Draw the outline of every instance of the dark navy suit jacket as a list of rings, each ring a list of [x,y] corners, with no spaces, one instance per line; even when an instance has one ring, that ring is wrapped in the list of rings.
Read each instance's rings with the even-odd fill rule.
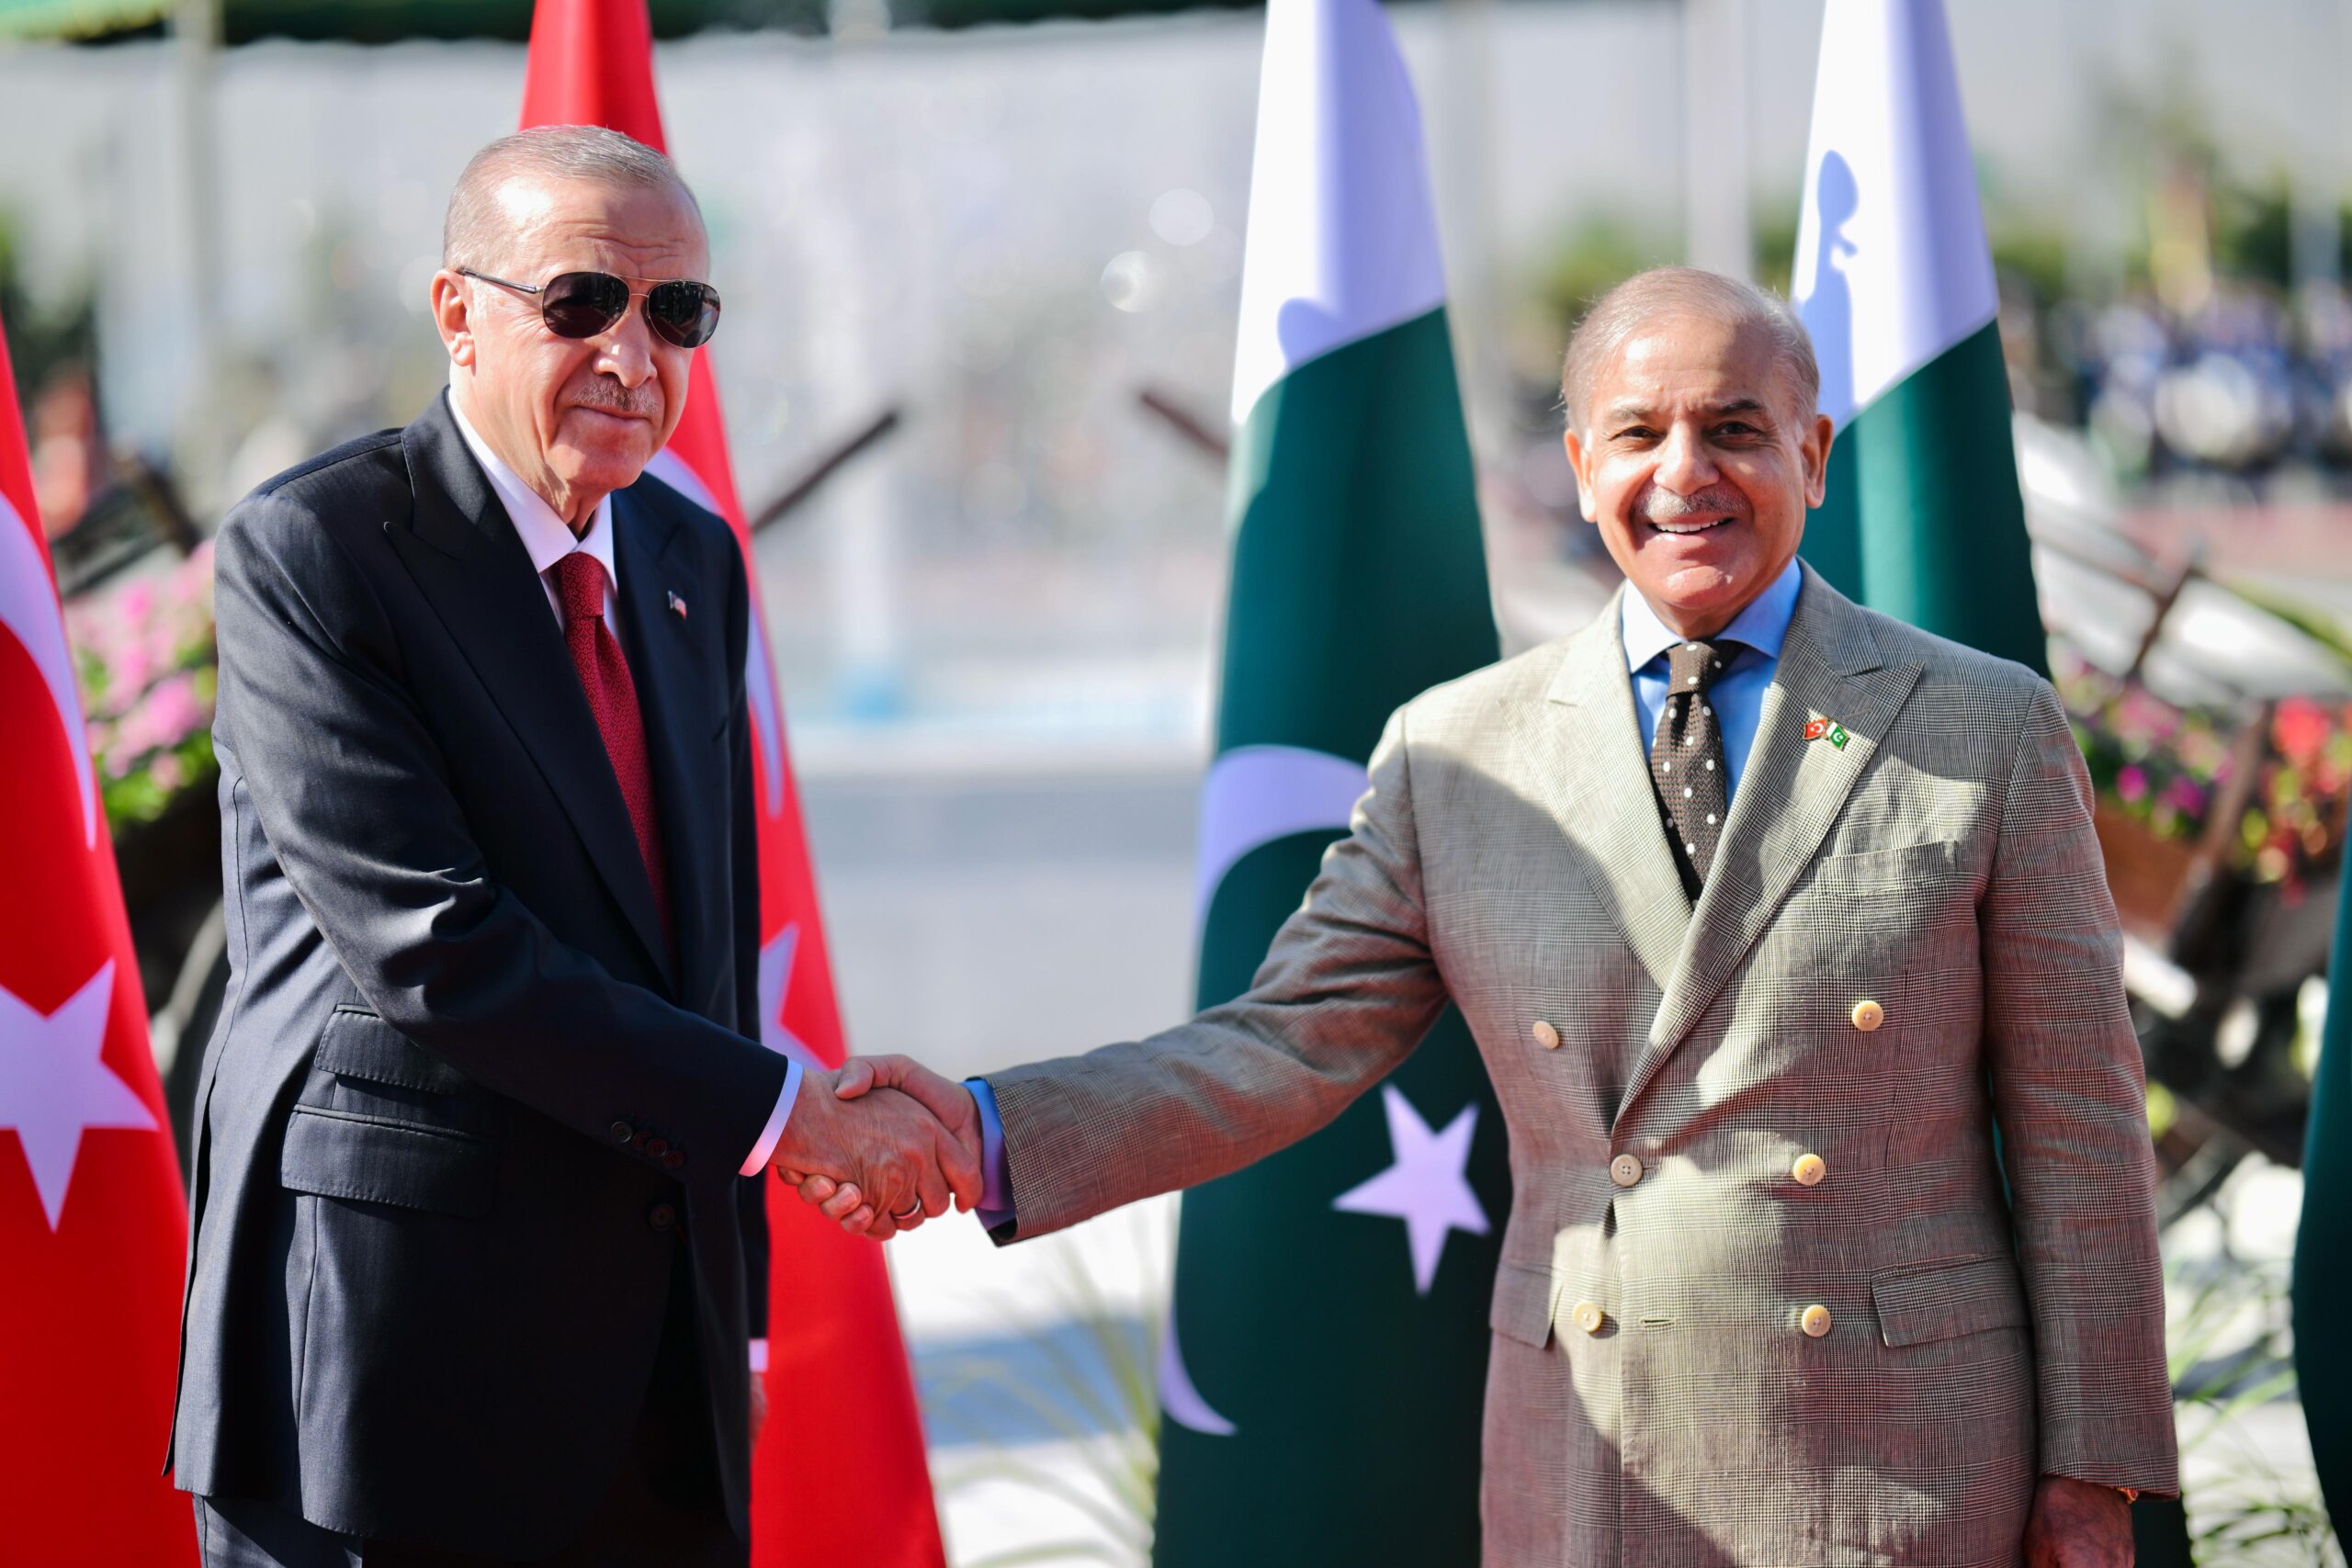
[[[191,1257],[172,1457],[183,1489],[280,1502],[331,1529],[531,1558],[565,1545],[622,1461],[649,1389],[676,1254],[686,1252],[722,1497],[739,1532],[748,1533],[747,1337],[764,1328],[765,1240],[756,1183],[737,1177],[778,1098],[788,1064],[755,1043],[759,902],[745,677],[750,602],[741,554],[725,523],[650,478],[613,496],[621,634],[643,713],[672,887],[674,959],[603,742],[530,560],[442,398],[411,426],[348,444],[264,485],[232,511],[217,540],[218,750],[232,980],[202,1069],[194,1134]]]

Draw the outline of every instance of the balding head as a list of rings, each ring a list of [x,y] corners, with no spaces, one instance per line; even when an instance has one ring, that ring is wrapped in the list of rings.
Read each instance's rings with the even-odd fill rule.
[[[701,229],[699,203],[666,155],[619,132],[603,127],[567,125],[531,128],[502,138],[482,148],[467,164],[451,193],[445,216],[443,266],[495,272],[507,264],[515,223],[502,195],[511,185],[583,182],[615,188],[666,192],[675,197]]]
[[[1748,282],[1690,266],[1664,266],[1636,274],[1603,294],[1583,315],[1568,344],[1563,367],[1562,393],[1570,428],[1581,430],[1589,415],[1595,375],[1632,339],[1648,326],[1675,316],[1695,316],[1764,335],[1771,344],[1789,400],[1784,412],[1793,422],[1810,421],[1817,407],[1819,373],[1809,334],[1787,301]]]

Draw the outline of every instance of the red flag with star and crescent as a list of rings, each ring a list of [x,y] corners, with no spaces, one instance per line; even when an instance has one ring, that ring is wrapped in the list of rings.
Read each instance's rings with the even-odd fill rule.
[[[197,1553],[189,1503],[161,1472],[176,1375],[177,1311],[186,1258],[187,1211],[169,1122],[150,1045],[142,991],[85,729],[51,561],[38,517],[12,372],[0,344],[0,1562],[35,1563],[193,1564]]]
[[[944,1560],[910,1367],[880,1247],[845,1235],[777,1184],[769,1190],[772,1255],[767,1376],[772,1411],[753,1461],[752,1553],[755,1568],[944,1568]],[[839,1066],[844,1043],[761,606],[747,522],[736,493],[708,349],[695,352],[686,407],[670,444],[648,469],[729,520],[754,586],[747,685],[753,728],[763,910],[760,987],[763,1043],[820,1066]],[[530,39],[521,125],[594,124],[617,130],[653,148],[664,149],[646,0],[537,0]]]

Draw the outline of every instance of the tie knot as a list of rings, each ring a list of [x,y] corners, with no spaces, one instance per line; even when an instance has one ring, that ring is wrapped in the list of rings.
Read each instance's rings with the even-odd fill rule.
[[[584,548],[577,548],[558,560],[553,567],[559,596],[567,624],[585,618],[600,619],[605,608],[605,573],[600,561]]]
[[[1728,668],[1743,645],[1730,639],[1718,642],[1698,640],[1677,643],[1669,651],[1669,691],[1675,693],[1696,692],[1703,694]]]

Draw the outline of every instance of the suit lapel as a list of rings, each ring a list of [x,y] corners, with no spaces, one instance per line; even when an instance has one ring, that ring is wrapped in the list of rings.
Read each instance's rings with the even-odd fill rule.
[[[1521,747],[1545,786],[1562,829],[1575,846],[1586,878],[1660,992],[1666,991],[1684,941],[1691,909],[1667,841],[1635,714],[1622,637],[1621,591],[1595,620],[1571,638],[1544,700],[1510,704],[1509,716]]]
[[[462,441],[444,396],[402,434],[415,502],[410,528],[386,523],[387,537],[511,728],[537,764],[651,962],[667,980],[673,977],[649,879],[608,755],[537,574],[511,522]]]
[[[615,492],[613,516],[623,641],[641,711],[672,889],[684,997],[700,997],[702,982],[722,946],[697,891],[720,886],[714,852],[726,818],[710,794],[719,776],[711,764],[710,739],[724,713],[696,699],[709,682],[696,669],[694,624],[670,607],[674,590],[696,586],[680,576],[670,549],[681,532],[675,519],[631,491]]]
[[[1885,665],[1862,614],[1808,569],[1719,846],[1645,1046],[1634,1069],[1620,1112],[1630,1107],[1721,991],[1815,853],[1920,675],[1919,664]],[[1804,737],[1807,721],[1818,716],[1843,728],[1847,744]]]

